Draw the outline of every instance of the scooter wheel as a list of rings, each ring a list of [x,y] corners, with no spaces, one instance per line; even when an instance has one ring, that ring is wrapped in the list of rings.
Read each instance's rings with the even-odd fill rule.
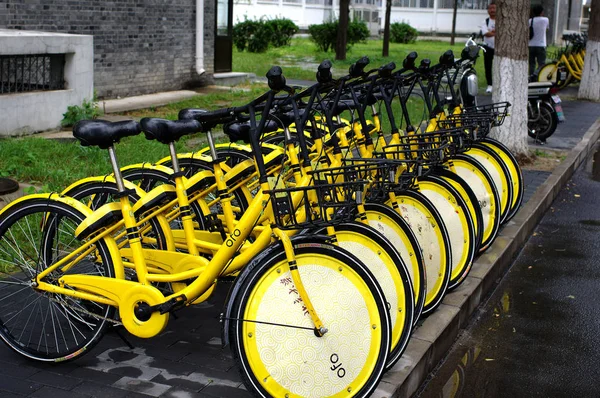
[[[555,110],[552,105],[546,102],[541,102],[539,107],[540,111],[539,117],[537,120],[528,122],[528,135],[532,138],[542,141],[544,141],[554,133],[557,127],[558,121],[558,117]],[[529,115],[529,119],[531,119],[533,115]]]

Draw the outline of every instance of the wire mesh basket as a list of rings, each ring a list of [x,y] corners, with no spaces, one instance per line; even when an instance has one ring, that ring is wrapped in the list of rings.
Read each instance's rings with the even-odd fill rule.
[[[490,123],[490,127],[496,127],[502,125],[505,119],[509,114],[508,111],[511,105],[509,102],[499,102],[491,104],[469,107],[463,109],[463,113],[467,114],[488,115]]]
[[[382,155],[388,159],[392,159],[405,163],[406,171],[416,176],[421,176],[426,169],[443,163],[447,156],[451,155],[451,145],[453,140],[452,136],[460,133],[460,129],[454,128],[422,133],[414,133],[399,137],[402,143],[388,145],[383,148]]]
[[[490,119],[466,116],[460,115],[452,115],[445,119],[436,121],[441,131],[447,131],[448,143],[449,143],[447,153],[449,157],[468,151],[473,143],[477,140],[483,130],[489,131],[489,120]]]
[[[337,168],[316,170],[312,171],[311,185],[291,187],[277,188],[266,191],[271,197],[274,216],[274,223],[279,229],[289,230],[318,228],[335,225],[344,222],[351,221],[354,217],[354,209],[357,203],[362,201],[364,189],[366,181],[360,178],[362,173],[356,171],[356,167],[341,167]]]

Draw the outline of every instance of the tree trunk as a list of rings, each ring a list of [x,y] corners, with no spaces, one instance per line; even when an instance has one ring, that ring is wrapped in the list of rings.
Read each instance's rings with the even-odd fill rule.
[[[450,45],[454,45],[455,44],[456,26],[457,10],[458,4],[458,0],[454,0],[453,11],[452,28]]]
[[[528,75],[528,19],[530,4],[530,0],[497,0],[495,47],[495,54],[493,62],[493,102],[500,102],[507,101],[511,103],[510,116],[506,118],[503,125],[492,130],[491,135],[506,145],[513,153],[525,155],[528,153],[527,132],[527,97]]]
[[[349,0],[340,0],[339,16],[339,20],[337,36],[336,47],[335,49],[336,53],[336,60],[346,60],[347,37],[347,33],[349,21]]]
[[[391,10],[392,0],[386,0],[386,8],[384,24],[383,46],[382,55],[384,57],[388,57],[389,55],[390,28]]]
[[[600,0],[592,0],[590,13],[589,24],[588,39],[586,47],[586,53],[584,61],[584,68],[578,94],[578,98],[591,100],[600,101]]]

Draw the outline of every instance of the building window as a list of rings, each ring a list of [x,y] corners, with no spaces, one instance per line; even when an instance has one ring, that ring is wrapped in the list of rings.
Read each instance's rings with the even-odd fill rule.
[[[489,0],[458,0],[458,6],[457,4],[458,9],[464,9],[483,10],[487,9],[488,3],[489,5]],[[439,8],[444,9],[453,9],[454,5],[454,0],[439,0]]]
[[[21,93],[35,91],[42,91],[59,90],[64,89],[64,76],[65,54],[37,54],[35,55],[4,55],[0,56],[0,94],[17,93]]]
[[[392,5],[394,7],[419,8],[433,8],[433,6],[434,0],[393,0]],[[444,0],[439,0],[442,1],[446,1]],[[450,0],[448,1],[452,1],[454,0]]]

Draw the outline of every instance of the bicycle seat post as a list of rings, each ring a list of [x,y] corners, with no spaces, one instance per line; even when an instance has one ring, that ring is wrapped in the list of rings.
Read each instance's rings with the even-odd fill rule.
[[[114,147],[114,145],[108,146],[109,156],[110,160],[113,171],[114,176],[118,189],[121,194],[125,192],[125,188],[122,175],[119,167]]]
[[[214,142],[214,138],[212,134],[212,130],[208,130],[206,134],[210,150],[211,156],[213,158],[213,162],[217,160],[217,156],[216,147]]]
[[[174,142],[170,142],[169,145],[170,157],[171,155],[172,168],[175,173],[180,173],[181,171],[179,165],[176,151],[175,144]]]

